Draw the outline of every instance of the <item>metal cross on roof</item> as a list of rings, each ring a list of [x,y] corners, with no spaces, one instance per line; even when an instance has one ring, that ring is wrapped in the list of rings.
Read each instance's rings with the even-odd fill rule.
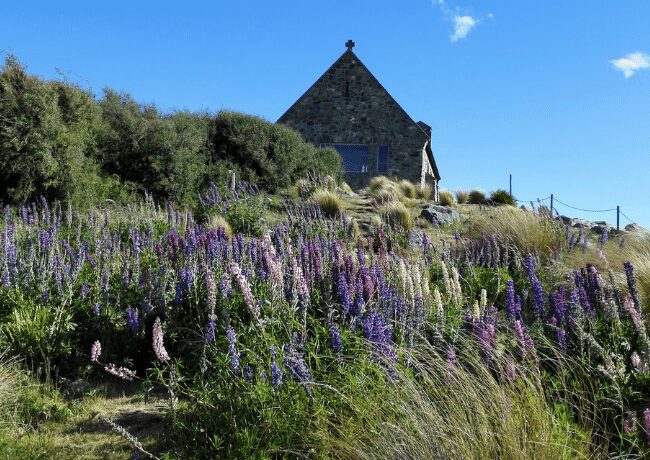
[[[355,46],[355,42],[353,40],[349,40],[346,42],[346,46],[349,51],[351,51],[354,46]]]

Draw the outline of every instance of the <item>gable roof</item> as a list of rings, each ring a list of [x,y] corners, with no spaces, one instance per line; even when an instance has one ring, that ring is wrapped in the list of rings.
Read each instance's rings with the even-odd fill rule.
[[[426,123],[420,122],[416,123],[413,119],[386,89],[365,65],[353,51],[351,47],[348,48],[316,81],[281,115],[277,121],[279,123],[283,123],[291,117],[292,112],[299,109],[302,101],[309,95],[311,91],[323,84],[330,74],[334,73],[336,68],[350,61],[364,73],[384,95],[389,102],[393,105],[397,112],[404,116],[409,123],[417,127],[423,136],[423,143],[426,142],[425,150],[436,179],[440,181],[440,176],[438,170],[431,148],[431,128]]]

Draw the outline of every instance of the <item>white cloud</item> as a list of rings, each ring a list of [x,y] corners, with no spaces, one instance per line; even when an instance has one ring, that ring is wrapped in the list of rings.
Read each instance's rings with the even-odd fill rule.
[[[614,60],[610,61],[614,68],[620,71],[622,71],[626,79],[632,77],[637,70],[650,68],[650,56],[642,52],[635,52]]]
[[[432,0],[432,5],[439,7],[447,21],[451,22],[454,26],[454,30],[450,37],[450,41],[453,42],[466,38],[469,33],[480,21],[471,16],[461,14],[458,7],[454,8],[450,8],[445,2],[444,0]],[[492,18],[492,13],[487,17]]]
[[[477,22],[475,19],[470,16],[458,16],[458,15],[453,18],[454,28],[454,33],[450,37],[451,42],[455,42],[461,39],[465,39],[470,31],[476,26]]]

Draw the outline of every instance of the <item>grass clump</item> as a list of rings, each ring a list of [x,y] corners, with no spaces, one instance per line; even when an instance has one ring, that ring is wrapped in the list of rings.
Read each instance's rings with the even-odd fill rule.
[[[415,199],[417,196],[417,190],[415,185],[411,182],[405,179],[400,181],[398,185],[400,190],[403,197],[411,199]]]
[[[214,229],[222,228],[225,234],[229,239],[232,237],[233,233],[232,227],[226,219],[226,218],[220,215],[213,215],[209,217],[208,224],[209,228],[216,228]]]
[[[470,190],[468,197],[468,202],[469,204],[480,205],[487,204],[487,201],[485,193],[479,190],[475,189],[471,191]]]
[[[418,184],[416,187],[417,194],[417,198],[427,201],[431,199],[431,195],[433,194],[433,185],[428,183],[423,183],[425,184]]]
[[[516,201],[514,197],[506,191],[502,189],[497,189],[491,193],[490,197],[490,201],[496,204],[503,205],[516,206]]]
[[[386,222],[393,226],[397,226],[402,228],[405,230],[410,230],[413,225],[413,220],[409,210],[402,202],[391,202],[378,209],[379,214],[384,218]]]
[[[468,203],[469,199],[469,192],[468,192],[464,190],[457,190],[455,193],[457,203],[460,204],[464,204]]]
[[[454,206],[455,202],[453,196],[450,191],[444,190],[440,192],[439,200],[439,204],[443,206]]]
[[[341,198],[335,192],[325,189],[320,189],[313,194],[312,198],[326,216],[332,218],[341,215],[345,210],[345,204]]]

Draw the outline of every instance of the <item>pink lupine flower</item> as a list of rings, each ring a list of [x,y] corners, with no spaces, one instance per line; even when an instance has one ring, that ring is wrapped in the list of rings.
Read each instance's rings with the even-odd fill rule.
[[[104,370],[109,373],[125,380],[132,381],[135,376],[136,372],[124,367],[118,367],[113,364],[109,364],[104,366]]]
[[[98,362],[98,359],[101,354],[101,345],[99,341],[95,341],[92,346],[91,348],[90,357],[91,362]]]
[[[253,317],[261,328],[260,310],[252,294],[249,282],[242,273],[240,266],[236,262],[232,262],[230,266],[230,272],[239,286],[245,301]]]
[[[157,317],[154,323],[152,331],[153,341],[153,346],[155,354],[159,361],[164,362],[168,361],[170,358],[164,346],[163,339],[163,332],[161,323],[159,317]]]
[[[635,413],[630,411],[628,414],[627,418],[625,419],[623,423],[623,427],[624,433],[629,435],[634,433],[636,429],[635,424],[636,426],[636,417]]]
[[[644,365],[642,360],[638,353],[635,350],[631,355],[631,362],[635,369],[636,369],[641,372],[643,372]]]

